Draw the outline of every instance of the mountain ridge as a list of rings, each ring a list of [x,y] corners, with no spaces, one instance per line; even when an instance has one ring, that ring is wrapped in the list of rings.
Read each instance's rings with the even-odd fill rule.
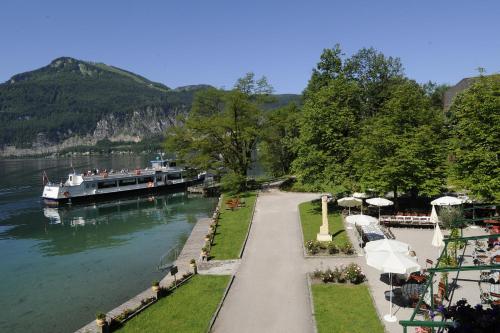
[[[4,83],[0,84],[0,156],[16,156],[48,154],[78,146],[92,146],[103,140],[111,142],[140,142],[147,138],[161,136],[175,123],[177,116],[188,112],[196,92],[212,86],[203,84],[178,87],[173,89],[162,83],[152,81],[142,76],[121,68],[96,62],[79,60],[71,57],[58,57],[42,68],[14,75]],[[277,101],[273,107],[285,104],[291,100],[300,100],[297,95],[276,95]]]

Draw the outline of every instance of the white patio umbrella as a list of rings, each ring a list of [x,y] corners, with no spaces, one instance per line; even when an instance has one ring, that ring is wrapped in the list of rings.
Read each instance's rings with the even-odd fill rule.
[[[431,205],[445,206],[460,205],[464,202],[460,199],[456,197],[446,196],[433,200],[431,203]]]
[[[352,224],[365,226],[371,224],[377,224],[378,220],[377,219],[373,217],[368,215],[359,214],[357,215],[351,215],[346,217],[346,222]]]
[[[438,224],[439,223],[439,219],[434,205],[433,204],[432,209],[430,219],[431,222],[435,224]]]
[[[367,242],[364,248],[365,252],[369,253],[370,252],[387,251],[408,254],[410,248],[409,244],[400,241],[387,239],[382,239],[380,240]]]
[[[435,223],[435,227],[432,242],[431,241],[432,246],[433,246],[437,248],[437,256],[439,259],[439,252],[440,248],[444,245],[443,237],[444,238],[438,223]],[[431,216],[431,222],[432,220],[432,214]]]
[[[350,208],[362,205],[362,200],[357,198],[351,197],[343,197],[345,198],[338,199],[337,202],[339,206],[345,207],[349,207],[349,216],[350,214]]]
[[[371,205],[378,206],[379,216],[379,220],[380,218],[380,207],[382,207],[389,206],[394,204],[393,201],[383,198],[378,197],[376,198],[371,198],[366,200],[367,203]]]
[[[413,259],[406,254],[388,251],[376,251],[367,253],[366,259],[367,265],[376,268],[376,269],[385,273],[389,273],[389,280],[391,281],[390,304],[390,313],[384,316],[384,320],[391,322],[397,321],[397,318],[392,313],[392,273],[401,274],[408,274],[420,270],[421,266]]]

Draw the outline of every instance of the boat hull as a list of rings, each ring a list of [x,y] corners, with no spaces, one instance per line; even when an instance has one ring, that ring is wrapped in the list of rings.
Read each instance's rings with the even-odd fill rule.
[[[53,206],[62,205],[70,203],[73,204],[94,202],[107,200],[115,198],[120,198],[138,195],[153,195],[162,193],[186,191],[188,187],[202,182],[202,180],[193,180],[185,182],[160,186],[144,188],[139,188],[127,190],[112,192],[98,193],[90,195],[79,196],[64,198],[51,198],[41,197],[43,201],[46,205]]]

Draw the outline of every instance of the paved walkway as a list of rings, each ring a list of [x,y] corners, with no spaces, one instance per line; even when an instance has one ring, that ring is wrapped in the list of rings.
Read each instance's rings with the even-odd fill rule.
[[[305,274],[305,262],[302,249],[302,238],[298,220],[298,204],[318,197],[317,194],[284,193],[284,192],[273,191],[261,193],[258,198],[253,222],[246,249],[235,279],[214,326],[213,332],[285,332],[289,333],[296,332],[304,333],[313,332],[313,326]]]

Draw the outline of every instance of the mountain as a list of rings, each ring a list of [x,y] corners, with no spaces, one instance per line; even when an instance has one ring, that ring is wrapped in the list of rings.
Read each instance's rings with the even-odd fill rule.
[[[470,87],[478,78],[479,77],[472,77],[470,78],[465,78],[460,81],[455,85],[447,89],[444,94],[443,98],[443,102],[444,110],[447,111],[449,110],[453,102],[453,100],[456,95]],[[489,76],[496,78],[496,79],[500,79],[500,74],[493,74]]]
[[[77,146],[92,146],[100,142],[139,142],[146,138],[161,137],[170,126],[175,123],[177,114],[189,112],[195,92],[211,87],[207,85],[186,86],[172,89],[163,84],[151,81],[139,75],[113,66],[66,57],[54,59],[49,65],[32,71],[15,75],[8,81],[0,85],[0,156],[15,155],[32,155],[50,153]],[[278,95],[275,107],[293,99],[297,99],[296,95]]]

